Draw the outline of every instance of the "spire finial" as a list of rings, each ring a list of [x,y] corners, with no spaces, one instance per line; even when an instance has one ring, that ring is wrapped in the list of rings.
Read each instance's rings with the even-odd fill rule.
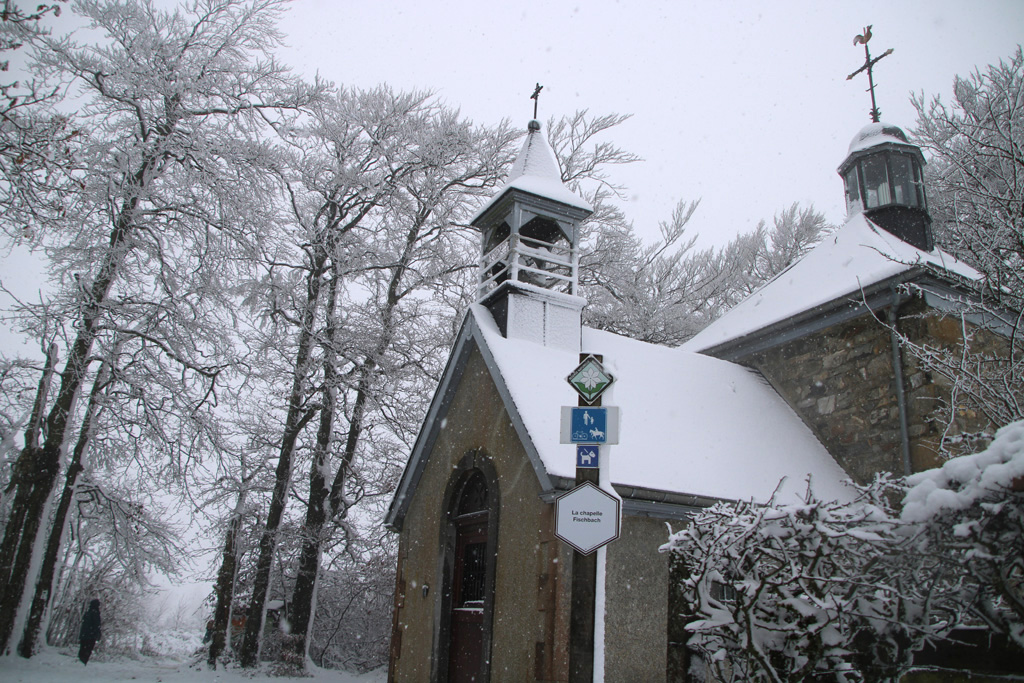
[[[848,76],[846,80],[850,80],[855,76],[863,71],[867,71],[869,82],[869,87],[868,92],[870,92],[872,105],[870,115],[873,122],[878,123],[880,120],[880,111],[876,105],[875,94],[875,85],[873,81],[873,66],[879,61],[893,52],[892,47],[875,59],[871,58],[868,46],[868,42],[872,36],[871,29],[873,25],[867,25],[863,33],[856,36],[853,41],[853,45],[863,44],[865,53],[865,64]]]
[[[538,109],[539,95],[543,87],[541,84],[537,83],[534,91],[530,98],[534,100],[534,108],[533,119],[536,120],[537,119]]]

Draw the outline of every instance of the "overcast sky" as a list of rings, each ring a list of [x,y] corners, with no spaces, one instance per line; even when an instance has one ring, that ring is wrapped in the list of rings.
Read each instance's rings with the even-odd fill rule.
[[[758,2],[558,0],[512,2],[364,0],[296,0],[281,27],[288,36],[284,59],[306,74],[316,73],[338,84],[369,86],[385,82],[398,89],[429,88],[476,122],[492,123],[506,117],[523,127],[532,115],[531,91],[541,82],[540,120],[588,108],[595,115],[614,112],[634,115],[613,134],[615,142],[646,160],[615,175],[629,187],[627,211],[641,234],[653,234],[658,221],[666,219],[679,199],[703,199],[692,227],[710,241],[720,242],[795,201],[813,204],[835,223],[845,218],[841,181],[835,173],[854,134],[870,120],[866,78],[845,79],[864,62],[864,50],[852,42],[868,23],[873,25],[872,56],[894,49],[876,68],[877,98],[884,120],[909,129],[916,121],[908,96],[912,90],[948,96],[954,76],[1009,56],[1024,35],[1024,2],[984,0]]]
[[[720,244],[795,201],[812,203],[836,224],[845,219],[841,182],[835,172],[856,132],[870,120],[866,78],[845,79],[864,62],[864,50],[852,40],[869,23],[873,25],[872,56],[894,49],[876,68],[877,98],[884,120],[910,129],[916,121],[908,96],[912,90],[949,98],[953,77],[1008,57],[1024,35],[1024,0],[805,1],[741,2],[613,0],[486,2],[462,0],[293,0],[280,26],[287,41],[281,59],[311,77],[315,74],[341,85],[371,87],[384,82],[397,89],[428,89],[478,123],[495,123],[506,117],[523,128],[531,116],[533,84],[541,83],[540,120],[588,109],[596,115],[614,112],[633,115],[609,137],[645,161],[615,171],[614,180],[629,187],[623,207],[640,234],[652,239],[679,199],[703,201],[690,227],[705,244]],[[0,278],[31,298],[37,286],[30,277],[15,276],[16,265],[29,265],[23,254],[0,255]],[[0,348],[9,347],[0,328]]]

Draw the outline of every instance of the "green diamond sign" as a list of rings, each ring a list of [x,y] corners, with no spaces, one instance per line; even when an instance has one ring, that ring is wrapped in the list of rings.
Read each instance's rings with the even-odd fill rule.
[[[614,381],[613,376],[607,373],[600,362],[592,355],[588,355],[567,378],[568,382],[587,404],[593,404]]]

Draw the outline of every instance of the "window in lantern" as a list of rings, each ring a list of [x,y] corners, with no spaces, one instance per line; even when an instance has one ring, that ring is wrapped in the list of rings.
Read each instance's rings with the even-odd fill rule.
[[[900,155],[892,155],[891,160],[893,187],[896,203],[912,207],[920,207],[919,189],[914,177],[914,168],[911,158]]]
[[[917,199],[917,206],[923,209],[927,208],[926,202],[925,187],[923,177],[923,171],[921,165],[915,161],[912,164],[913,184],[915,191],[915,195]]]
[[[857,167],[853,165],[846,173],[844,177],[847,199],[847,211],[852,214],[862,210],[863,206],[861,202]]]
[[[876,156],[864,159],[862,166],[864,180],[866,208],[874,208],[891,203],[891,198],[885,156]]]

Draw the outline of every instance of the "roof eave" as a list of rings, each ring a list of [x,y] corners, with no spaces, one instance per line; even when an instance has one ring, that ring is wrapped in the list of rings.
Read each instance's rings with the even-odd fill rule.
[[[918,265],[820,305],[753,332],[697,351],[702,354],[729,361],[738,362],[754,354],[826,329],[832,326],[875,311],[901,304],[914,296],[899,289],[904,285],[914,283],[922,290],[930,307],[948,311],[953,309],[949,302],[955,298],[975,296],[966,282],[950,273],[944,278],[931,267]]]
[[[687,520],[700,511],[721,502],[736,502],[731,499],[720,498],[613,483],[613,488],[622,500],[622,512],[629,516],[647,517],[666,520]],[[552,476],[553,489],[541,493],[541,499],[547,503],[553,503],[560,496],[570,491],[578,485],[574,478]]]
[[[525,205],[534,205],[548,213],[574,221],[582,221],[594,212],[584,207],[570,204],[542,195],[527,191],[515,186],[507,186],[480,208],[469,223],[475,227],[489,222],[494,214],[507,214],[517,197],[521,199]]]

